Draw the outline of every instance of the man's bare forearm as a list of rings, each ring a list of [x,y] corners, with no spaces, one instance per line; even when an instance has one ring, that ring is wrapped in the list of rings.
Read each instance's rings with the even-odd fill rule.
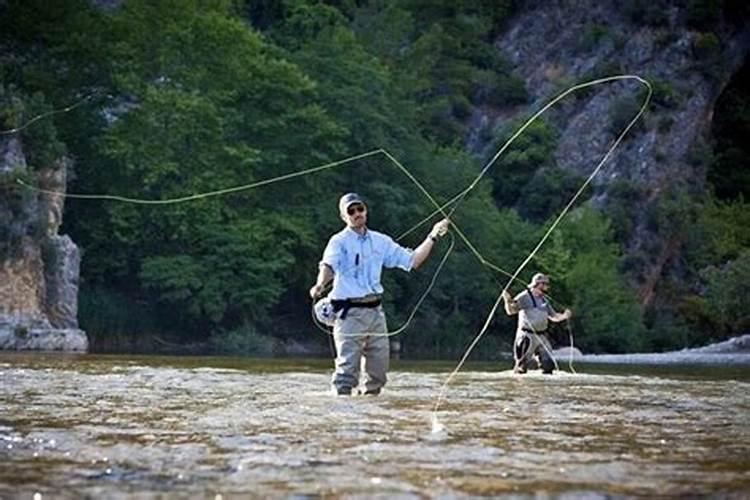
[[[328,264],[320,263],[319,270],[317,278],[316,283],[310,290],[310,296],[314,299],[322,295],[323,291],[325,287],[334,277],[334,273],[330,266],[326,265]]]
[[[506,314],[510,316],[517,314],[519,310],[517,302],[513,299],[509,292],[503,291],[504,307]]]

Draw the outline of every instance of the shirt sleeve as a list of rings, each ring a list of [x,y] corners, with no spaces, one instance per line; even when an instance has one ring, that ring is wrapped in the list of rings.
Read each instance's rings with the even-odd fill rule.
[[[391,238],[385,235],[384,242],[385,247],[383,265],[387,268],[396,268],[396,267],[408,272],[413,268],[414,259],[413,250],[400,246]]]
[[[516,303],[519,310],[525,310],[529,309],[534,306],[527,291],[523,291],[517,295],[514,299]]]
[[[332,237],[329,241],[324,251],[320,264],[328,265],[335,273],[339,272],[343,253],[343,246],[337,237]]]

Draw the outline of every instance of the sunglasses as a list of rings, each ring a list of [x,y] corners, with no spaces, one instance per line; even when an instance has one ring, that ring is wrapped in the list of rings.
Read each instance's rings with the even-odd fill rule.
[[[362,213],[366,211],[366,209],[363,205],[359,204],[357,205],[353,205],[347,208],[347,214],[349,215],[353,215],[356,213]]]

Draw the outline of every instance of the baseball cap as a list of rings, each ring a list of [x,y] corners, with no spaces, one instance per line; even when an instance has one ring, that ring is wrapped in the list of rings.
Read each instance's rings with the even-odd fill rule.
[[[358,193],[351,192],[344,195],[340,198],[338,206],[340,213],[346,213],[349,206],[355,204],[359,203],[364,205],[365,203]]]
[[[548,276],[542,273],[536,273],[532,278],[531,282],[530,282],[528,287],[533,288],[539,284],[542,283],[549,283],[550,281]]]

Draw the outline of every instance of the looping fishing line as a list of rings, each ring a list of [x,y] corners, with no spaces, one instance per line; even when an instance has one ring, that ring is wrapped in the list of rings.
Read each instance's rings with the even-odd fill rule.
[[[36,122],[44,118],[57,114],[66,113],[75,109],[91,99],[97,94],[92,93],[87,95],[75,103],[66,107],[52,110],[38,115],[34,117],[19,127],[0,131],[0,136],[7,135],[16,134],[24,130]]]
[[[398,237],[398,241],[439,214],[448,219],[451,227],[482,265],[506,275],[509,279],[492,307],[484,324],[454,369],[442,385],[432,414],[433,431],[443,428],[437,420],[437,413],[444,398],[449,384],[459,371],[474,348],[486,331],[499,306],[503,295],[535,255],[606,162],[625,136],[645,111],[651,99],[653,91],[649,82],[637,75],[615,75],[585,82],[571,87],[560,94],[531,116],[502,146],[467,187],[441,206],[411,172],[386,150],[381,148],[319,166],[240,186],[233,187],[171,199],[153,200],[111,195],[68,194],[63,192],[46,190],[31,186],[18,179],[18,183],[26,188],[49,195],[75,199],[108,200],[147,205],[168,205],[234,193],[310,174],[350,163],[381,153],[402,171],[435,208],[433,212]],[[513,273],[509,273],[485,258],[450,217],[496,161],[531,124],[550,108],[571,93],[595,85],[624,80],[635,80],[647,87],[648,93],[639,111],[618,136],[596,167],[567,204],[534,248]],[[453,246],[453,241],[430,284],[403,326],[390,334],[400,333],[409,323],[434,283]],[[0,132],[0,135],[15,133],[29,126],[34,122],[48,115],[72,110],[90,97],[90,96],[70,107],[39,115],[21,127]],[[569,330],[572,347],[572,330]],[[572,370],[572,348],[570,365]],[[452,206],[450,213],[445,210]]]
[[[572,87],[558,96],[531,117],[510,140],[515,138],[539,116],[557,102],[572,92],[586,87],[602,83],[620,80],[633,79],[646,86],[648,92],[640,109],[618,136],[589,176],[566,205],[534,248],[518,267],[498,296],[488,315],[484,324],[469,346],[456,367],[446,379],[441,387],[437,400],[432,413],[432,426],[433,432],[440,432],[445,428],[438,420],[437,415],[450,383],[459,371],[472,351],[486,331],[502,300],[503,295],[529,262],[533,259],[538,251],[558,225],[589,184],[598,173],[625,136],[640,118],[648,107],[653,91],[651,84],[644,79],[636,75],[619,75],[587,82]],[[501,152],[498,152],[490,163],[494,162]],[[506,143],[500,151],[504,151],[508,147]]]

